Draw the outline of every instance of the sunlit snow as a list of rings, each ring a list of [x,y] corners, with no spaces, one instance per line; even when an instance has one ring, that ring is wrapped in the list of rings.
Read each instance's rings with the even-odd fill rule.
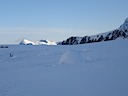
[[[0,48],[0,96],[128,96],[128,43],[128,39],[117,39],[119,40],[98,43],[69,46],[64,46],[60,45],[56,46],[27,46],[14,45],[7,46],[10,48]],[[14,56],[10,58],[10,52]]]

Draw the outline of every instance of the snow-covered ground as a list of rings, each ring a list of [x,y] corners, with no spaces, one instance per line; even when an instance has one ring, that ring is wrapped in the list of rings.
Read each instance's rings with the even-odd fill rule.
[[[128,39],[117,39],[119,40],[105,42],[88,44],[82,45],[76,45],[72,46],[68,45],[64,46],[60,45],[56,46],[47,46],[43,45],[41,46],[37,46],[29,45],[31,46],[14,45],[10,45],[9,48],[0,48],[0,96],[128,96]],[[10,52],[14,56],[10,58]]]

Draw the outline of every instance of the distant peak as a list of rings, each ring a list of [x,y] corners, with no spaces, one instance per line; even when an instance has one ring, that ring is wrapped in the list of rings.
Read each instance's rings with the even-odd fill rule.
[[[128,22],[128,18],[126,18],[125,22]]]
[[[23,39],[20,44],[21,45],[35,45],[35,43],[29,40],[25,39]]]
[[[128,18],[126,18],[124,23],[120,26],[120,30],[128,30]]]
[[[40,40],[34,43],[35,42],[25,39],[23,39],[20,43],[20,45],[57,45],[57,43],[52,41],[46,40],[42,39],[44,40]]]

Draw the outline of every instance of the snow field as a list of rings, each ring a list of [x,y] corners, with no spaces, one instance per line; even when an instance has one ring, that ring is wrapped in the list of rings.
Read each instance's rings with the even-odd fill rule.
[[[107,42],[98,43],[81,45],[71,46],[27,46],[11,45],[6,49],[0,49],[0,96],[128,96],[128,60],[127,61],[128,55],[128,48],[127,39],[123,40],[119,40]],[[8,56],[12,52],[13,57]]]

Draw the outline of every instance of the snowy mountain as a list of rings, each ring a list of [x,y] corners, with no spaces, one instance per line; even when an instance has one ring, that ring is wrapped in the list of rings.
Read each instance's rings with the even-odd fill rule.
[[[100,42],[105,41],[116,40],[118,38],[124,38],[122,39],[128,38],[128,17],[123,24],[118,28],[114,30],[109,32],[103,33],[97,35],[89,36],[80,37],[76,36],[77,37],[71,37],[66,40],[65,40],[61,42],[57,42],[59,43],[47,40],[42,40],[44,39],[35,42],[35,43],[29,40],[24,39],[20,44],[21,45],[71,45],[84,44],[89,43]]]
[[[29,40],[25,39],[23,39],[20,43],[19,45],[35,45],[35,43]]]
[[[36,45],[57,45],[56,42],[51,41],[47,40],[40,40],[36,42]]]
[[[128,43],[128,39],[123,39],[119,38],[119,39],[108,42],[103,42],[87,44],[83,44],[76,46],[42,46],[26,46],[12,45],[8,45],[8,48],[0,48],[0,96],[128,96]],[[27,42],[28,44],[33,42]],[[81,38],[76,38],[79,39]]]
[[[109,32],[103,33],[97,35],[91,36],[77,37],[71,37],[66,40],[63,41],[58,44],[62,45],[74,45],[79,44],[92,43],[96,42],[107,41],[114,40],[118,38],[124,38],[122,39],[127,38],[128,38],[128,17],[123,24],[117,29]]]
[[[119,30],[126,31],[127,30],[128,32],[128,18],[127,18],[124,23],[124,24],[121,25],[119,29]]]
[[[47,40],[40,40],[35,42],[35,43],[29,40],[25,39],[24,40],[23,39],[19,45],[57,45],[56,42],[51,41]]]

